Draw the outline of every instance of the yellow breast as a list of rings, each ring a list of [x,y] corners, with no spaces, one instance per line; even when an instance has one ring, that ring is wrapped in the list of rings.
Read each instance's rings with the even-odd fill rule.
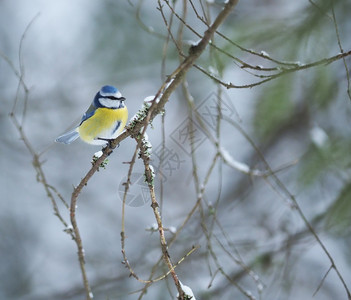
[[[95,142],[98,138],[107,139],[112,139],[117,137],[124,128],[126,124],[128,117],[128,111],[126,107],[118,109],[98,108],[95,112],[93,116],[83,122],[79,127],[79,134],[82,140],[88,143],[95,144]],[[119,121],[121,123],[117,130],[116,130]]]

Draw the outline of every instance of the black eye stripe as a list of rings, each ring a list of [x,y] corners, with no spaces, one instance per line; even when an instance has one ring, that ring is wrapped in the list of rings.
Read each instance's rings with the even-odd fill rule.
[[[119,100],[123,101],[126,99],[123,97],[118,97],[110,96],[106,96],[108,97],[104,97],[112,100]]]

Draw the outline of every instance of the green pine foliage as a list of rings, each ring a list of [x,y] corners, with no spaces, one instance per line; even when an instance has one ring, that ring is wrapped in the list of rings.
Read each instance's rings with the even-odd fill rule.
[[[327,213],[326,222],[326,226],[327,230],[333,234],[340,236],[349,236],[351,233],[351,182],[347,182],[335,200],[333,204]]]
[[[256,133],[261,140],[264,140],[276,134],[279,129],[285,125],[290,118],[294,110],[294,105],[291,98],[292,87],[291,76],[285,76],[279,78],[266,88],[264,90],[258,98],[255,109],[254,128]]]

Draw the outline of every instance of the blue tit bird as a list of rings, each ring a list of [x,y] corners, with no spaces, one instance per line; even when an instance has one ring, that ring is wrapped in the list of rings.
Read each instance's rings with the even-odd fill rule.
[[[72,130],[58,137],[55,141],[60,143],[69,144],[76,140],[79,136],[84,142],[95,145],[105,145],[109,140],[114,139],[121,133],[125,126],[128,118],[128,110],[124,103],[125,99],[118,90],[118,89],[112,86],[107,85],[102,87],[100,91],[96,95],[91,105],[82,117],[80,124]]]

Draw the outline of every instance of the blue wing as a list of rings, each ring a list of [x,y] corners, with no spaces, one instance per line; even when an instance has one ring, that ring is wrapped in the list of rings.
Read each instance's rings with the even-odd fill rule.
[[[118,121],[115,127],[112,132],[112,135],[118,130],[121,124],[121,123],[122,122]]]
[[[88,119],[92,116],[94,115],[96,108],[94,104],[91,104],[87,111],[86,111],[82,117],[81,122],[79,125],[80,126],[84,121]]]

